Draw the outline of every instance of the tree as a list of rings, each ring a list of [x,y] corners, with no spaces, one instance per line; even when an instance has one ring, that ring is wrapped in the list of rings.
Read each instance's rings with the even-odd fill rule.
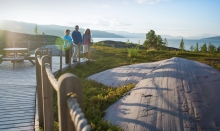
[[[190,47],[190,51],[194,51],[194,48],[192,44]]]
[[[34,32],[37,36],[38,32],[38,26],[36,25],[34,29]]]
[[[210,54],[211,52],[211,54],[215,52],[216,51],[216,47],[210,43],[209,42],[208,50]]]
[[[205,42],[201,47],[201,49],[200,47],[201,52],[206,53],[207,51],[207,46]]]
[[[198,42],[197,42],[195,47],[194,50],[196,52],[198,52],[199,51]]]
[[[152,30],[150,30],[146,35],[146,39],[143,45],[148,48],[152,47],[156,47],[157,37],[154,31]]]
[[[164,49],[165,45],[165,42],[164,44],[163,40],[160,35],[156,35],[154,31],[152,30],[150,30],[146,35],[146,39],[144,43],[143,44],[144,47],[148,48],[163,49]]]
[[[161,49],[159,50],[164,49],[165,45],[165,44],[162,39],[160,35],[157,35],[157,39],[155,40],[157,40],[155,49],[156,48],[157,49]]]
[[[179,49],[182,51],[184,51],[185,50],[183,38],[181,39],[183,40],[181,40]]]
[[[220,52],[220,44],[216,50],[219,54]]]
[[[45,35],[44,31],[42,34],[43,35]]]
[[[166,48],[168,46],[168,42],[166,38],[165,37],[164,41]]]
[[[129,45],[130,43],[129,39],[128,38],[126,44]]]

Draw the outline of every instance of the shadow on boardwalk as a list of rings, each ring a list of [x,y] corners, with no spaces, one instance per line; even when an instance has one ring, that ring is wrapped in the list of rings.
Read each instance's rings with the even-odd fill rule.
[[[14,131],[25,130],[29,131],[34,130],[35,120],[35,112],[36,80],[36,70],[35,65],[33,65],[28,61],[27,61],[16,63],[15,68],[13,68],[13,64],[11,62],[5,61],[0,64],[0,119],[0,130],[9,131]],[[55,56],[53,56],[52,61],[52,71],[55,72],[59,70],[60,62],[60,58]],[[67,68],[67,64],[63,64],[62,66],[63,68]],[[63,62],[61,63],[65,63],[63,57]]]
[[[90,76],[89,78],[102,83],[108,86],[116,87],[119,85],[123,85],[129,83],[137,83],[136,87],[132,89],[129,93],[108,108],[106,111],[105,119],[127,131],[159,131],[166,130],[173,131],[198,130],[215,131],[220,130],[220,102],[219,98],[220,90],[220,71],[213,68],[205,64],[181,58],[171,58],[171,59],[150,63],[145,63],[120,67],[112,69]]]

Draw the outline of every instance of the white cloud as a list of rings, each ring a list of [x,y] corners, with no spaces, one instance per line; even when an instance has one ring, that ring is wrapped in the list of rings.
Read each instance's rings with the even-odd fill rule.
[[[123,2],[124,5],[128,5],[129,3],[126,1]]]
[[[169,2],[172,0],[135,0],[137,3],[142,4],[140,3],[145,3],[145,2],[149,4],[153,4],[164,1]]]
[[[102,3],[101,8],[109,8],[111,6],[109,5],[103,4]]]
[[[79,19],[74,19],[74,21],[65,22],[69,25],[73,25],[71,26],[78,24],[80,28],[88,28],[100,30],[108,30],[114,28],[114,29],[116,28],[118,29],[123,28],[127,28],[131,26],[132,24],[127,22],[121,21],[117,19],[112,18],[108,18],[97,15],[94,15],[92,16]]]

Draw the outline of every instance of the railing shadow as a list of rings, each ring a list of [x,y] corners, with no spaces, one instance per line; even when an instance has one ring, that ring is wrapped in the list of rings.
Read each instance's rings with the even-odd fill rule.
[[[57,92],[58,107],[59,129],[61,131],[90,131],[90,127],[87,123],[87,121],[84,117],[84,114],[82,113],[83,107],[83,103],[82,86],[81,82],[75,75],[68,73],[62,75],[57,81],[54,76],[51,70],[51,61],[52,57],[47,54],[49,52],[43,53],[43,51],[39,49],[38,48],[35,52],[36,70],[37,92],[38,109],[39,119],[39,126],[44,128],[45,131],[53,131],[54,129],[54,122],[53,99],[53,90],[54,88]]]

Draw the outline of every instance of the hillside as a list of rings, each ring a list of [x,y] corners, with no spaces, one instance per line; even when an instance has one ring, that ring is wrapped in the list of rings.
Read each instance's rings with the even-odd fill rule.
[[[205,39],[211,39],[216,40],[220,40],[220,36],[216,36],[214,37],[202,38]]]
[[[48,35],[33,35],[29,34],[21,33],[12,32],[3,30],[0,29],[0,54],[3,54],[2,49],[6,47],[13,47],[13,43],[14,43],[14,47],[22,47],[27,48],[28,46],[28,42],[26,41],[29,41],[31,45],[30,49],[32,50],[42,46],[44,41],[47,43],[55,43],[55,41],[60,37]]]
[[[16,21],[3,20],[1,21],[0,22],[0,29],[5,30],[22,33],[30,34],[34,34],[34,27],[37,25],[33,23],[18,22]],[[64,30],[66,29],[70,29],[72,32],[74,29],[75,24],[71,27],[66,26],[52,25],[38,25],[38,30],[39,34],[42,34],[44,31],[44,34],[49,35],[59,36],[63,36],[64,34]],[[91,30],[93,38],[122,38],[124,37],[116,34],[103,31],[95,30]],[[81,28],[78,30],[82,33],[86,30],[82,28]]]

